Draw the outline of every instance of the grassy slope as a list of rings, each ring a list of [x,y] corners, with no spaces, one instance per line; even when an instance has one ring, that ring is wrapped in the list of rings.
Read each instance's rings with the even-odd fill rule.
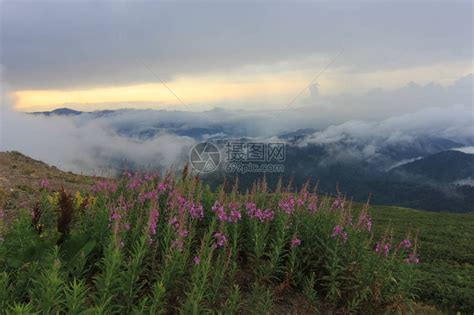
[[[408,233],[413,236],[417,234],[419,239],[418,246],[422,262],[420,276],[420,298],[430,304],[444,305],[448,309],[461,309],[467,311],[474,311],[474,244],[474,214],[437,213],[398,207],[373,205],[370,209],[373,217],[375,230],[377,234],[383,233],[387,227],[392,227],[395,239],[400,239]],[[63,186],[69,191],[88,189],[95,179],[85,176],[62,172],[41,162],[33,160],[21,154],[14,152],[0,152],[0,207],[3,203],[3,209],[14,208],[21,202],[24,206],[37,199],[38,183],[39,179],[48,178],[54,190]],[[356,204],[355,209],[360,208],[361,204]]]
[[[371,206],[371,212],[374,221],[375,231],[378,235],[384,232],[385,227],[392,227],[395,238],[400,239],[408,232],[412,235],[418,235],[418,246],[421,259],[419,284],[421,289],[419,295],[424,302],[431,304],[436,304],[448,311],[461,310],[467,312],[474,311],[474,214],[437,213],[398,207],[384,206]]]

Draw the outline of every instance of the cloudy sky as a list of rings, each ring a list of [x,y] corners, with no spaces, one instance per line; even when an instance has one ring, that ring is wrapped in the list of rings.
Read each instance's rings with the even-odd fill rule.
[[[327,99],[337,104],[354,99],[364,113],[384,112],[396,106],[389,99],[412,89],[430,92],[428,99],[440,100],[436,95],[442,93],[444,105],[451,106],[461,100],[472,106],[472,47],[472,1],[376,1],[260,2],[163,2],[141,1],[1,1],[1,48],[2,82],[7,87],[16,109],[24,111],[47,110],[64,106],[84,110],[111,108],[143,108],[197,110],[224,107],[250,110],[257,108],[279,109],[309,104],[327,109]],[[460,85],[466,86],[461,99],[452,98],[444,92]],[[403,112],[413,111],[431,105],[414,102],[404,106]],[[368,108],[365,101],[368,94],[375,103],[381,90],[384,94],[377,99],[386,101]],[[317,82],[319,90],[307,88],[312,82]],[[324,99],[326,103],[317,103],[318,98]]]

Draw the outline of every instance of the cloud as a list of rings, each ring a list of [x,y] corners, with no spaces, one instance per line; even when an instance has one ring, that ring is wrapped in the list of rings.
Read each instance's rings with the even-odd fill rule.
[[[201,112],[153,110],[121,110],[109,113],[87,113],[71,117],[54,116],[50,117],[31,115],[12,110],[7,95],[6,86],[3,94],[0,136],[0,150],[16,150],[67,170],[91,172],[129,163],[143,167],[178,167],[187,161],[188,151],[193,144],[211,137],[246,137],[266,140],[293,130],[311,128],[317,130],[298,141],[297,146],[318,145],[326,146],[331,160],[364,160],[375,161],[388,154],[385,149],[407,146],[413,156],[403,156],[408,159],[420,156],[419,151],[415,150],[421,138],[440,138],[466,145],[474,145],[474,130],[473,105],[470,99],[472,76],[467,76],[446,87],[430,84],[423,86],[411,84],[396,90],[378,90],[375,94],[371,92],[359,96],[349,97],[313,98],[303,107],[266,111],[231,110],[219,108]],[[369,110],[369,114],[357,113],[358,109],[362,111]],[[399,162],[391,160],[383,164],[392,163]]]
[[[2,31],[1,42],[3,62],[6,68],[6,79],[14,89],[61,88],[120,85],[157,81],[150,68],[165,82],[181,76],[202,73],[229,73],[247,67],[288,67],[294,70],[319,69],[343,47],[344,53],[336,64],[350,72],[364,72],[403,68],[462,60],[472,60],[472,10],[470,1],[438,2],[427,6],[425,1],[371,3],[363,1],[251,3],[247,2],[216,3],[105,1],[27,2],[9,1],[2,3]]]
[[[168,168],[172,166],[179,167],[185,163],[189,149],[196,141],[190,138],[162,132],[147,140],[140,140],[118,135],[118,134],[99,121],[78,121],[70,117],[53,116],[49,117],[32,115],[12,110],[8,99],[4,95],[2,102],[0,121],[0,151],[13,150],[19,151],[32,157],[44,161],[61,169],[91,174],[106,175],[114,175],[118,167],[132,166],[142,168]]]

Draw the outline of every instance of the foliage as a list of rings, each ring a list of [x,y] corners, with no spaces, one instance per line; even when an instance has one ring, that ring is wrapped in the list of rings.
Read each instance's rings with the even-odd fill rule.
[[[55,194],[44,182],[41,198],[31,213],[23,211],[8,229],[3,229],[0,247],[0,306],[14,313],[145,313],[250,313],[261,314],[276,312],[287,295],[307,301],[298,306],[306,312],[371,313],[410,312],[415,294],[418,257],[416,241],[395,236],[389,229],[375,236],[372,230],[372,219],[366,205],[355,216],[351,205],[339,194],[335,199],[320,196],[305,185],[297,192],[280,188],[270,194],[264,181],[257,184],[248,193],[239,193],[236,184],[230,193],[224,193],[224,186],[213,192],[185,170],[180,179],[168,174],[161,178],[155,175],[127,174],[118,182],[98,182],[91,194],[80,193],[73,196],[63,191]]]

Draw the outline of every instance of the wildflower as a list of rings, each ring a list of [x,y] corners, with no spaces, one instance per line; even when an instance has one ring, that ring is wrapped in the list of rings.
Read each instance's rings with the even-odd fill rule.
[[[184,238],[188,236],[188,231],[185,229],[183,229],[179,231],[179,236],[182,238]]]
[[[212,211],[217,215],[219,220],[222,221],[228,221],[228,217],[226,213],[225,214],[224,206],[223,206],[218,202],[220,201],[215,201],[214,205],[212,207]]]
[[[339,195],[334,201],[332,204],[331,209],[331,210],[335,211],[333,210],[342,209],[344,206],[344,202],[343,197],[342,199]]]
[[[193,260],[193,261],[195,265],[199,265],[201,261],[201,260],[199,256],[195,256]]]
[[[270,221],[273,220],[274,216],[274,212],[273,211],[269,209],[263,210],[257,209],[256,214],[255,212],[255,217],[260,220],[260,222]]]
[[[343,227],[339,226],[341,225],[336,225],[333,230],[332,236],[335,240],[339,235],[341,237],[344,243],[346,242],[348,237],[348,233],[344,231]]]
[[[239,204],[235,202],[231,202],[229,205],[230,210],[230,214],[228,217],[228,221],[231,222],[235,223],[241,219],[241,214],[239,210],[237,209],[241,206]]]
[[[131,179],[129,183],[127,184],[127,188],[131,190],[135,190],[139,188],[140,188],[143,183],[142,179],[140,177],[136,176],[135,177]]]
[[[214,233],[214,238],[216,239],[216,243],[215,245],[217,248],[225,246],[227,242],[227,238],[225,234],[222,232],[218,232]]]
[[[363,228],[367,229],[368,232],[371,232],[372,228],[372,220],[371,216],[366,212],[368,211],[363,211],[359,216],[359,218],[357,226]]]
[[[288,199],[284,200],[281,200],[279,203],[279,207],[283,210],[289,215],[290,215],[294,212],[295,202],[294,198],[291,194]]]
[[[388,257],[391,247],[391,244],[390,243],[386,243],[384,246],[384,253],[385,257]]]
[[[318,196],[316,195],[312,195],[310,198],[310,202],[308,206],[308,208],[310,212],[317,212],[318,210]]]
[[[176,228],[178,224],[179,224],[177,218],[174,216],[173,218],[172,216],[168,222],[170,225],[174,225]]]
[[[155,208],[153,208],[150,212],[148,222],[148,226],[150,237],[156,234],[156,228],[159,215],[159,211]]]
[[[257,207],[255,203],[251,202],[247,202],[246,205],[247,215],[251,218],[255,217],[255,213],[257,209]]]
[[[374,247],[374,251],[377,253],[379,253],[381,250],[381,244],[377,242]]]
[[[399,247],[402,248],[408,249],[412,247],[412,242],[408,239],[404,239],[404,240],[400,242]]]
[[[41,179],[39,183],[40,188],[44,189],[48,189],[50,187],[50,183],[49,183],[48,179]]]
[[[296,202],[296,203],[299,207],[303,206],[306,202],[308,198],[308,192],[304,190],[303,190],[300,195]]]
[[[127,222],[126,224],[125,222],[123,226],[126,231],[129,231],[131,226],[130,227],[130,223]]]
[[[202,205],[198,203],[196,204],[192,202],[191,202],[189,203],[188,204],[188,209],[190,216],[194,219],[202,219],[204,216],[204,212],[203,207]]]
[[[290,244],[291,248],[294,248],[300,246],[301,242],[301,240],[295,236],[294,235],[293,239],[292,239]]]
[[[105,180],[100,180],[102,181],[98,181],[94,186],[92,190],[97,193],[103,191],[113,193],[117,190],[117,184],[114,182],[109,182]]]
[[[171,189],[172,181],[171,177],[169,176],[167,176],[164,181],[159,183],[158,186],[158,191],[162,192],[166,192],[164,191]]]
[[[406,263],[411,264],[418,264],[420,263],[420,259],[419,258],[415,253],[411,253],[408,257],[408,258],[405,259]]]

